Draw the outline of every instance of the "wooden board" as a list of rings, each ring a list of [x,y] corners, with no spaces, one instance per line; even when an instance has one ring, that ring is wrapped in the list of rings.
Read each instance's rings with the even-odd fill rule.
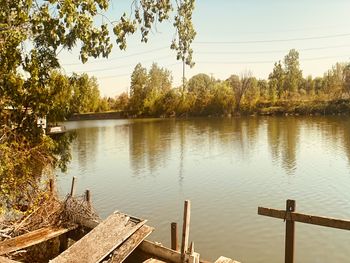
[[[316,216],[304,214],[293,212],[287,212],[284,210],[279,210],[261,207],[258,207],[258,214],[261,215],[277,218],[281,219],[292,220],[292,221],[322,226],[341,229],[346,230],[350,230],[350,221],[346,220]]]
[[[0,255],[2,255],[22,249],[41,243],[48,240],[59,236],[72,230],[76,228],[75,226],[69,228],[65,228],[47,227],[36,230],[20,236],[16,237],[0,242]]]
[[[148,259],[142,263],[165,263],[167,262],[163,261],[157,259],[152,258]]]
[[[227,258],[223,256],[221,256],[221,257],[217,259],[214,263],[240,263],[237,261],[233,260],[229,258]]]
[[[145,240],[139,245],[141,246],[137,247],[143,252],[151,256],[157,257],[162,259],[168,262],[174,262],[178,263],[182,262],[181,257],[181,253],[162,246],[152,242]]]
[[[154,229],[154,228],[151,227],[146,225],[144,225],[139,229],[132,235],[119,247],[115,250],[114,250],[112,254],[112,258],[107,261],[110,263],[119,263],[124,261],[131,253]]]
[[[5,257],[1,257],[0,255],[0,263],[20,263],[20,262],[9,259]]]
[[[181,263],[182,263],[181,253],[179,252],[163,246],[157,243],[152,242],[147,240],[145,240],[141,242],[142,243],[138,246],[137,250],[140,251],[146,255],[150,257],[160,258],[166,262]],[[198,261],[201,263],[209,263],[211,262],[201,259]]]
[[[95,263],[100,261],[106,257],[144,224],[145,224],[146,220],[141,221],[140,219],[131,218],[124,214],[116,212],[111,215],[97,226],[86,235],[57,257],[49,262],[56,263]]]

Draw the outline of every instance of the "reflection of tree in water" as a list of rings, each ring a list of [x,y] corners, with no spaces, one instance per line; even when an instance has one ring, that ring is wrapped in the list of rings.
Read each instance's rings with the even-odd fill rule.
[[[229,119],[219,118],[215,119],[199,118],[198,119],[186,120],[134,121],[129,127],[129,137],[130,157],[132,168],[135,174],[140,174],[144,169],[148,169],[153,173],[159,166],[165,166],[169,156],[172,144],[176,145],[178,152],[171,152],[178,158],[178,172],[180,181],[184,180],[186,154],[188,150],[201,154],[200,158],[212,158],[211,154],[221,154],[225,155],[229,152],[236,153],[243,158],[244,152],[248,157],[250,148],[255,147],[259,129],[259,118],[237,118]]]
[[[165,165],[170,149],[172,137],[172,133],[175,127],[175,121],[163,121],[134,121],[129,127],[129,144],[131,164],[133,169],[136,174],[139,174],[142,170],[146,168],[153,172],[160,166]]]
[[[350,166],[350,118],[347,116],[337,116],[335,117],[328,117],[322,118],[322,129],[324,132],[324,136],[326,136],[325,140],[323,141],[330,142],[332,142],[331,143],[333,147],[337,147],[337,145],[341,144],[342,148],[348,159]]]
[[[84,171],[87,169],[87,161],[91,162],[95,162],[95,161],[97,154],[97,150],[99,142],[99,137],[98,139],[99,132],[99,128],[95,127],[93,128],[85,128],[77,129],[76,133],[77,135],[76,139],[74,142],[73,148],[73,152],[77,153],[79,167]]]
[[[181,183],[184,177],[184,163],[185,153],[186,135],[186,127],[184,122],[179,122],[177,125],[179,135],[180,147],[180,155],[179,174],[179,180]]]
[[[347,116],[320,116],[311,118],[303,124],[308,130],[316,130],[320,131],[322,137],[322,141],[325,145],[326,148],[336,152],[340,149],[342,149],[344,153],[347,157],[350,165],[350,118]]]
[[[300,120],[295,117],[272,117],[267,119],[267,124],[268,142],[273,160],[277,161],[281,160],[283,166],[288,174],[293,174],[296,167],[296,151],[299,140],[300,124]]]
[[[344,118],[346,119],[338,122],[342,124],[343,134],[343,144],[345,151],[346,154],[350,165],[350,120],[348,116]]]
[[[188,139],[198,150],[204,153],[210,152],[214,149],[219,148],[222,153],[233,152],[239,153],[240,156],[249,156],[249,150],[255,147],[259,131],[260,120],[256,117],[251,118],[224,118],[202,119],[197,119],[193,121],[190,121],[183,125],[182,130],[189,130],[187,137],[190,136]]]

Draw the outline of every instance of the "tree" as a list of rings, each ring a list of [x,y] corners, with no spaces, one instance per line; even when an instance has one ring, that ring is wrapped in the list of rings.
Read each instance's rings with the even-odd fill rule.
[[[289,51],[289,52],[284,58],[284,64],[285,80],[284,85],[285,83],[285,90],[289,92],[291,94],[296,93],[300,90],[299,89],[302,79],[302,71],[300,70],[299,57],[299,53],[294,49],[293,49]]]
[[[212,93],[213,93],[213,96],[211,104],[211,113],[216,114],[231,114],[234,101],[233,91],[232,89],[226,81],[221,81],[215,83]]]
[[[95,112],[98,110],[100,101],[100,94],[96,77],[90,77],[86,74],[79,75],[74,74],[70,79],[70,83],[73,88],[72,100],[71,105],[72,103],[72,111],[75,113],[80,113]]]
[[[258,88],[260,94],[259,95],[262,99],[267,100],[269,99],[269,86],[267,81],[263,79],[259,79],[257,84]]]
[[[126,111],[128,107],[129,103],[129,97],[127,93],[125,92],[123,92],[115,99],[115,103],[113,107],[115,110],[122,111]]]
[[[305,88],[304,86],[306,93],[310,96],[314,96],[315,94],[315,82],[311,75],[310,75],[306,78],[305,83]]]
[[[51,97],[52,104],[48,110],[47,117],[47,123],[58,121],[63,121],[69,116],[73,113],[73,107],[72,100],[73,90],[71,80],[67,76],[63,74],[58,71],[53,71],[50,80],[48,84],[48,96]]]
[[[198,114],[202,114],[205,113],[205,110],[209,104],[211,99],[212,94],[211,94],[214,87],[215,80],[206,74],[200,73],[190,78],[187,85],[189,95],[193,97],[194,99],[192,109],[192,111]]]
[[[258,84],[258,80],[254,77],[250,77],[249,83],[249,87],[248,88],[244,94],[244,100],[250,107],[254,106],[259,99],[260,94]]]
[[[25,152],[30,155],[26,157],[30,162],[18,160],[18,167],[14,170],[10,163],[1,163],[0,175],[2,179],[12,173],[26,168],[27,179],[38,174],[36,169],[43,166],[37,161],[37,166],[33,166],[40,155],[44,163],[54,168],[57,164],[56,160],[67,161],[66,155],[62,151],[62,145],[69,146],[65,141],[60,144],[50,138],[42,136],[42,129],[35,125],[38,118],[43,117],[50,113],[49,118],[53,121],[63,118],[61,114],[51,114],[57,111],[59,106],[65,107],[64,102],[56,103],[57,96],[49,88],[53,86],[53,79],[57,78],[56,73],[60,66],[57,56],[62,49],[70,50],[76,47],[80,47],[80,58],[84,64],[91,57],[108,57],[112,49],[109,27],[113,27],[113,31],[116,37],[116,42],[120,49],[125,49],[127,36],[141,30],[141,41],[147,42],[149,32],[156,22],[160,22],[171,19],[173,2],[169,1],[132,1],[133,17],[124,13],[118,21],[98,24],[93,23],[97,17],[106,17],[110,1],[106,0],[95,0],[87,1],[65,0],[36,1],[26,0],[0,0],[0,120],[7,119],[6,123],[1,126],[0,137],[3,141],[0,156],[10,156],[14,148],[18,153]],[[192,31],[192,37],[187,34],[187,28],[192,28],[191,16],[194,7],[193,0],[184,0],[177,5],[178,9],[175,13],[174,24],[178,33],[177,37],[179,45],[174,48],[183,55],[188,63],[192,62],[191,52],[189,48],[194,36]],[[0,193],[5,195],[5,186],[1,185]],[[91,91],[94,97],[97,93],[94,87]],[[18,194],[24,193],[25,189],[21,189]],[[92,105],[89,111],[94,109],[96,105]],[[0,196],[2,202],[6,197]],[[38,151],[27,151],[34,148]],[[112,21],[107,18],[103,21]],[[7,109],[11,109],[10,115]],[[66,110],[59,110],[61,113]],[[26,156],[20,154],[16,156]]]
[[[343,89],[345,93],[349,96],[350,96],[350,64],[348,64],[344,69],[343,76],[344,74],[344,80]]]
[[[284,72],[281,62],[279,60],[278,64],[277,61],[274,65],[273,72],[271,73],[270,74],[268,78],[269,80],[269,90],[270,98],[273,102],[277,98],[281,98],[284,92],[285,73]]]
[[[324,93],[331,97],[332,98],[341,98],[343,91],[344,80],[344,76],[346,65],[342,63],[336,63],[332,68],[325,73],[323,79],[323,87]]]
[[[185,63],[191,67],[195,66],[193,60],[192,62],[192,57],[193,51],[190,46],[196,35],[192,22],[192,13],[194,9],[194,0],[180,0],[180,5],[179,3],[177,7],[178,15],[175,16],[175,20],[174,25],[176,27],[177,31],[178,38],[174,39],[171,45],[171,48],[177,51],[177,59],[180,60],[181,58],[183,65],[183,78],[182,93],[184,96],[185,84]]]
[[[133,72],[132,73],[131,77],[130,94],[130,111],[137,115],[138,115],[142,114],[144,110],[145,88],[148,79],[147,70],[147,69],[143,67],[139,62],[135,67]]]
[[[145,112],[149,115],[153,115],[157,112],[156,105],[157,100],[171,89],[172,77],[170,71],[164,68],[159,67],[156,63],[153,63],[150,70],[149,70],[146,84],[145,89],[144,107]]]
[[[246,92],[251,88],[254,81],[252,74],[250,71],[245,71],[247,72],[242,73],[240,78],[236,75],[231,75],[227,80],[229,84],[233,90],[235,101],[235,105],[234,110],[235,112],[239,111],[241,104],[242,99]]]

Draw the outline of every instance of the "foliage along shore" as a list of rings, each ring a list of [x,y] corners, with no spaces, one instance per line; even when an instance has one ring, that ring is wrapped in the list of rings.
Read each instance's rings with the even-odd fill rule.
[[[172,87],[172,73],[165,68],[160,67],[155,63],[148,69],[139,64],[136,65],[131,75],[129,93],[125,92],[114,98],[100,97],[96,80],[85,75],[77,77],[86,80],[83,85],[72,85],[72,91],[68,93],[65,100],[67,112],[81,113],[92,112],[121,112],[130,117],[182,117],[205,116],[226,116],[254,114],[269,115],[314,115],[345,114],[349,113],[350,87],[350,63],[337,63],[321,77],[303,76],[299,61],[299,53],[293,49],[287,53],[283,60],[275,63],[272,71],[266,79],[257,79],[249,70],[238,75],[233,74],[224,79],[217,79],[204,73],[200,73],[193,76],[180,87]]]
[[[175,111],[171,115],[148,116],[147,115],[141,116],[132,115],[126,111],[113,111],[89,113],[73,114],[67,121],[95,120],[116,119],[126,119],[138,117],[143,118],[153,117],[160,118],[165,118],[204,117],[223,117],[251,115],[272,116],[281,116],[279,115],[288,116],[309,116],[332,115],[350,115],[350,99],[337,99],[339,100],[321,101],[282,101],[273,104],[270,102],[261,102],[256,104],[254,108],[249,107],[249,105],[242,105],[241,111],[233,114],[215,114],[203,115],[195,114],[185,115],[187,114],[177,115]]]

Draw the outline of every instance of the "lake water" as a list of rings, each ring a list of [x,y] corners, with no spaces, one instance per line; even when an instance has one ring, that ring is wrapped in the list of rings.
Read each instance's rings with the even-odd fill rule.
[[[112,120],[68,122],[66,128],[76,131],[77,137],[72,146],[72,159],[66,175],[59,174],[59,187],[62,194],[69,192],[72,175],[77,177],[77,192],[83,193],[86,188],[91,189],[94,206],[103,218],[116,210],[148,220],[148,224],[155,227],[155,232],[148,238],[170,246],[170,222],[178,222],[180,231],[182,226],[183,203],[186,198],[191,200],[191,217],[190,240],[195,241],[195,249],[204,259],[213,260],[222,255],[244,262],[284,262],[284,234],[285,224],[283,220],[257,215],[257,206],[284,209],[286,199],[296,199],[298,212],[346,219],[350,219],[350,118],[345,116],[315,117],[258,117],[186,119],[182,120],[168,119]],[[296,223],[296,262],[350,262],[350,231],[333,229]]]

